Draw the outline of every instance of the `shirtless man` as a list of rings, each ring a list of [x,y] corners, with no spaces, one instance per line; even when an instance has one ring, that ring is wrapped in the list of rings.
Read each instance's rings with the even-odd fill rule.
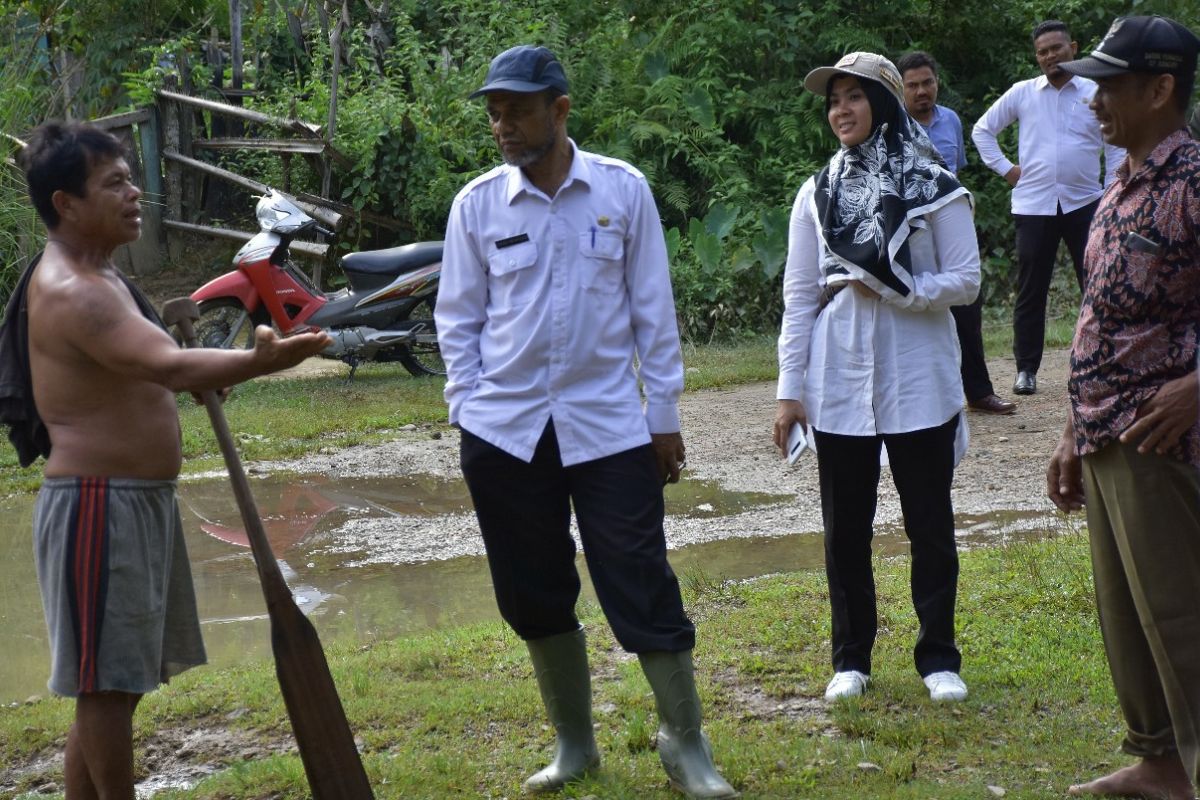
[[[133,798],[132,714],[143,693],[205,659],[174,489],[182,458],[176,392],[218,390],[262,374],[293,366],[329,344],[325,334],[304,334],[281,340],[267,327],[258,327],[254,350],[183,350],[141,307],[110,258],[115,248],[140,237],[140,189],[133,184],[120,141],[91,125],[48,125],[36,129],[21,156],[32,202],[48,228],[47,246],[27,285],[28,355],[34,402],[49,434],[50,447],[34,517],[35,554],[52,650],[51,692],[76,698],[76,718],[66,741],[65,779],[67,798]]]

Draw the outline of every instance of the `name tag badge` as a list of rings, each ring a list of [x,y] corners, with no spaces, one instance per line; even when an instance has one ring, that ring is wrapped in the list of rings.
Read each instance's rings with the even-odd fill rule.
[[[495,246],[498,250],[524,243],[530,241],[528,234],[522,233],[514,236],[496,241]]]

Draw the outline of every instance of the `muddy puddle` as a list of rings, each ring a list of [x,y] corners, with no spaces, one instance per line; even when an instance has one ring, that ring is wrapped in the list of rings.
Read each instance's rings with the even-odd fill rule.
[[[277,473],[253,479],[253,489],[272,547],[301,608],[312,618],[324,643],[364,643],[430,629],[497,618],[489,576],[464,484],[430,476],[343,479]],[[269,633],[263,600],[244,532],[225,479],[186,480],[180,484],[181,507],[210,664],[222,667],[270,656]],[[0,653],[0,704],[44,694],[49,657],[32,556],[30,524],[33,497],[13,498],[0,505]],[[740,535],[673,548],[671,561],[683,581],[739,579],[822,566],[820,533],[800,530],[783,536]],[[761,509],[795,501],[789,496],[724,491],[715,482],[684,480],[667,491],[668,537],[677,544],[671,530],[691,525],[733,530]],[[1050,513],[998,512],[958,517],[958,536],[963,546],[979,546],[1015,538],[1041,537],[1059,526]],[[881,525],[876,549],[883,554],[901,554],[907,549],[902,529]],[[594,597],[580,557],[585,596]]]

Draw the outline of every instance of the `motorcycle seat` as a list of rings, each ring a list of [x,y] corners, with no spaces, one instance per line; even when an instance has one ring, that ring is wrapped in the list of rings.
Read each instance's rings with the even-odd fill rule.
[[[392,248],[355,252],[342,256],[341,265],[345,271],[375,275],[400,275],[440,261],[443,253],[443,242],[438,241],[420,242]]]

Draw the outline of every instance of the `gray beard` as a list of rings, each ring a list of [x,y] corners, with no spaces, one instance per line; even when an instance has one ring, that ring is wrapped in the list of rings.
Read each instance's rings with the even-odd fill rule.
[[[506,164],[519,168],[525,167],[540,161],[557,146],[557,136],[552,124],[548,130],[549,134],[543,144],[535,148],[525,150],[517,156],[511,158],[506,155],[502,155]]]

